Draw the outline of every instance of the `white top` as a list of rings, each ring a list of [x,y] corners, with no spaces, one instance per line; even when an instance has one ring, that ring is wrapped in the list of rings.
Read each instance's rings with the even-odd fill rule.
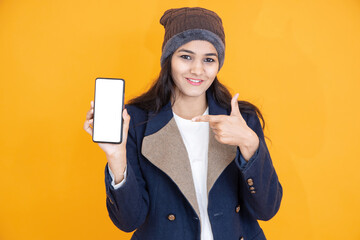
[[[201,240],[212,240],[213,236],[210,222],[207,209],[208,207],[207,182],[208,156],[209,134],[209,122],[194,122],[182,118],[173,113],[175,119],[187,151],[190,162],[192,173],[200,215],[201,229]],[[208,107],[207,109],[203,115],[208,115]]]
[[[173,113],[174,117],[187,151],[190,162],[192,173],[200,215],[201,229],[201,240],[213,240],[213,235],[207,209],[208,205],[207,184],[208,155],[209,135],[209,122],[193,122],[190,120],[184,119]],[[111,177],[112,177],[112,186],[116,189],[120,188],[125,183],[126,177],[126,169],[124,173],[124,180],[121,182],[115,185],[114,176],[109,167],[108,169]],[[208,108],[207,108],[203,115],[208,115]]]

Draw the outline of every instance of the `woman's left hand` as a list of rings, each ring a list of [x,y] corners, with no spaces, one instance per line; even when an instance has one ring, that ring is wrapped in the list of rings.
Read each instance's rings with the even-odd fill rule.
[[[237,99],[240,94],[235,94],[231,101],[231,112],[230,116],[226,115],[206,115],[194,117],[191,121],[200,122],[209,122],[209,125],[215,135],[215,139],[219,142],[225,144],[238,146],[240,149],[242,155],[247,162],[256,151],[259,145],[259,139],[256,133],[249,127],[247,125],[240,112]]]

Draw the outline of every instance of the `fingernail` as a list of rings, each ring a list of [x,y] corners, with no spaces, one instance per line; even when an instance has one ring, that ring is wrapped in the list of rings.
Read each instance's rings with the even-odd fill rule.
[[[193,123],[194,122],[198,120],[198,117],[193,117],[195,118],[192,118]]]
[[[236,99],[238,99],[239,93],[236,93],[235,96]]]

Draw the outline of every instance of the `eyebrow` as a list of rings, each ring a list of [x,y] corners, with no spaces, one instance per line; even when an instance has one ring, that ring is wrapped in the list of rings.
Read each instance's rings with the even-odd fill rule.
[[[181,49],[177,52],[184,52],[192,54],[196,54],[194,52],[186,49]],[[217,54],[215,53],[206,53],[205,56],[216,56],[217,58]]]

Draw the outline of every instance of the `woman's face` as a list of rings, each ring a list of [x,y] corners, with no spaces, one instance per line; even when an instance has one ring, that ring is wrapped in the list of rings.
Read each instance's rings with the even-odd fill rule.
[[[205,97],[205,93],[214,80],[218,72],[219,64],[217,52],[214,46],[209,41],[195,40],[183,45],[176,50],[172,56],[171,63],[171,72],[173,80],[175,84],[175,89],[176,99],[186,97],[192,97],[196,98],[201,97]]]

